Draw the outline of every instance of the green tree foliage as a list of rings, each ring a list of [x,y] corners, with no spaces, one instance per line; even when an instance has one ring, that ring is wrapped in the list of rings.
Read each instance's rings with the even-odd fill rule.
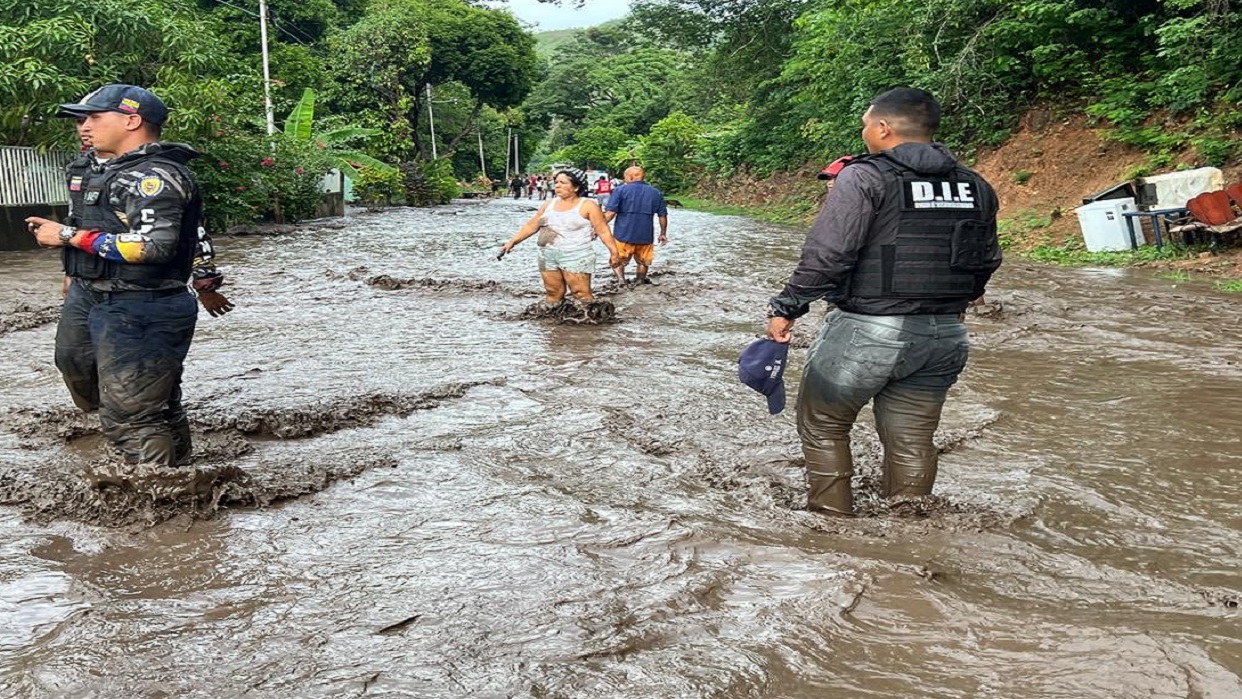
[[[629,137],[626,132],[616,127],[600,125],[583,128],[574,135],[574,143],[559,150],[555,159],[574,163],[587,168],[603,168],[611,164],[614,154],[625,145]]]
[[[462,97],[455,106],[451,101],[433,104],[443,125],[453,118],[452,112],[464,111],[459,127],[448,132],[438,128],[438,154],[450,153],[475,129],[477,119],[485,107],[500,109],[516,106],[526,97],[535,81],[537,65],[533,40],[509,13],[476,7],[461,0],[379,0],[369,6],[361,21],[336,35],[331,42],[333,88],[328,95],[336,110],[365,115],[369,125],[384,128],[392,136],[383,147],[385,154],[403,159],[431,156],[425,86],[432,85],[434,96],[442,85]]]
[[[673,91],[669,87],[684,70],[689,57],[681,52],[639,45],[625,29],[610,27],[588,30],[559,48],[549,63],[548,75],[523,106],[535,119],[567,125],[566,134],[572,134],[580,124],[610,125],[629,134],[642,134],[671,111]]]
[[[213,128],[213,115],[235,113],[234,102],[245,97],[247,88],[259,84],[231,78],[244,69],[220,39],[221,26],[185,0],[100,0],[84,3],[61,0],[0,0],[0,143],[12,145],[70,145],[74,138],[63,122],[52,120],[59,103],[75,101],[104,83],[125,82],[150,87],[174,109],[173,133],[186,138],[205,138]]]
[[[430,64],[431,50],[418,4],[400,0],[390,2],[379,1],[370,5],[365,15],[355,24],[333,36],[328,46],[334,58],[331,71],[332,83],[329,93],[331,101],[337,109],[358,115],[364,125],[381,129],[386,135],[376,146],[382,158],[407,161],[415,151],[411,123],[406,115],[415,103],[415,94],[422,88],[421,79]]]
[[[722,100],[732,103],[743,102],[749,98],[755,85],[778,75],[790,54],[793,22],[812,4],[809,0],[634,0],[632,17],[636,35],[652,37],[664,45],[681,49],[692,49],[696,55],[693,82],[701,88],[688,95],[707,98],[696,107],[704,111]]]
[[[772,0],[635,0],[634,20],[642,35],[695,53],[693,64],[669,89],[678,94],[678,105],[705,125],[697,158],[711,170],[727,171],[744,166],[760,172],[860,150],[858,118],[873,95],[898,84],[921,87],[936,93],[947,109],[941,138],[956,146],[993,143],[1004,137],[1026,107],[1050,99],[1068,107],[1089,104],[1088,112],[1116,124],[1118,139],[1164,152],[1194,146],[1207,162],[1222,163],[1240,156],[1236,132],[1242,122],[1237,105],[1242,95],[1242,12],[1223,0],[929,0],[917,4],[900,0],[813,0],[789,3]],[[1156,113],[1190,127],[1183,129],[1152,121]]]
[[[697,164],[696,156],[701,140],[702,127],[692,118],[682,112],[675,112],[657,123],[646,136],[640,138],[634,153],[637,160],[647,171],[647,178],[654,185],[668,193],[677,193],[685,191],[693,185]]]

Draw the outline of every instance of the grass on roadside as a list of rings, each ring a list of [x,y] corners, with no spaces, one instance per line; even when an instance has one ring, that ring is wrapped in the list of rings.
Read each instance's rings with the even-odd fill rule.
[[[1088,252],[1083,241],[1075,238],[1058,245],[1039,245],[1029,250],[1025,256],[1037,261],[1064,266],[1130,266],[1153,262],[1165,262],[1192,258],[1202,251],[1200,248],[1168,245],[1158,249],[1153,246],[1143,246],[1134,250],[1102,252]]]
[[[1157,275],[1160,278],[1175,282],[1189,282],[1192,278],[1191,274],[1183,270],[1175,270],[1166,273],[1162,273]]]
[[[819,202],[802,200],[791,202],[779,202],[763,207],[746,207],[726,205],[711,201],[683,196],[674,197],[686,208],[711,214],[741,216],[769,222],[787,225],[805,225],[808,219],[812,217]]]

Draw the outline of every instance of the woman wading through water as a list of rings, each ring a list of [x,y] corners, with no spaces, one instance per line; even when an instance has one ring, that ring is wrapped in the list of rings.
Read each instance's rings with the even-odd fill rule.
[[[528,315],[546,315],[557,309],[576,311],[575,315],[584,315],[586,320],[603,320],[613,315],[612,303],[606,301],[596,302],[591,290],[591,277],[597,261],[593,241],[597,236],[609,251],[611,266],[618,262],[615,240],[598,204],[587,196],[586,174],[575,168],[558,171],[553,182],[554,198],[544,203],[539,209],[500,250],[501,257],[511,251],[518,243],[538,233],[539,259],[538,265],[546,293],[545,301],[528,310]],[[572,293],[574,305],[567,309],[562,306],[568,292]]]

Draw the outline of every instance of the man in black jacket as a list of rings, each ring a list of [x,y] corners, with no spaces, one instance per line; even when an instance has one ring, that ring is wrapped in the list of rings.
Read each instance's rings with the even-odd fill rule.
[[[199,189],[185,164],[198,154],[185,145],[158,141],[168,110],[155,95],[133,85],[107,85],[77,103],[62,105],[61,114],[84,117],[82,131],[98,151],[117,155],[79,182],[69,181],[75,203],[71,226],[32,216],[27,222],[40,245],[61,248],[66,275],[71,278],[57,332],[57,363],[76,403],[85,410],[99,409],[102,430],[130,462],[169,467],[187,461],[191,454],[190,432],[181,401],[182,366],[194,332],[198,306],[187,288],[195,258],[202,207]],[[93,354],[93,364],[80,360],[84,352]],[[84,365],[98,376],[80,376]]]
[[[884,446],[883,495],[887,497],[930,495],[937,471],[937,453],[932,440],[947,392],[965,366],[968,353],[967,331],[962,319],[966,306],[983,295],[988,280],[1002,261],[996,230],[997,198],[991,186],[932,139],[940,120],[940,105],[927,91],[900,87],[877,96],[862,118],[862,137],[870,154],[852,160],[842,170],[806,241],[799,264],[783,291],[770,301],[768,336],[779,342],[789,342],[794,320],[807,312],[811,302],[823,299],[835,304],[809,354],[799,396],[797,422],[807,466],[809,510],[841,515],[853,514],[850,431],[860,409],[873,399],[877,428]]]

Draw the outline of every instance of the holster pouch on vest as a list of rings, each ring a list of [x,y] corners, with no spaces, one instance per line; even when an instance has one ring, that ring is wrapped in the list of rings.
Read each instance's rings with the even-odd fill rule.
[[[975,274],[991,271],[988,258],[990,231],[986,223],[978,220],[964,220],[957,223],[952,234],[950,268],[956,272]]]

